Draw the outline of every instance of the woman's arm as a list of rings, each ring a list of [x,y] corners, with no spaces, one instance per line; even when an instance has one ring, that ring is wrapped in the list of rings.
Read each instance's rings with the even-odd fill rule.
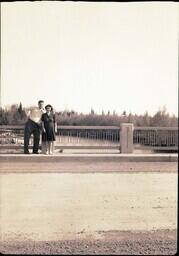
[[[57,123],[56,122],[54,123],[55,127],[55,133],[57,133]]]
[[[46,132],[44,125],[44,121],[42,121],[42,131],[45,132]]]
[[[54,125],[55,133],[57,133],[57,126],[55,114],[53,115]]]

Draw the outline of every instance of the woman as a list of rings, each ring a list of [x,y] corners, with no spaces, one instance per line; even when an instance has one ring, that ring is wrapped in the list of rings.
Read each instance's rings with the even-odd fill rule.
[[[57,126],[55,118],[55,114],[53,112],[53,107],[49,104],[45,106],[46,112],[47,113],[42,114],[42,140],[44,145],[42,149],[42,153],[49,154],[53,154],[54,152],[54,146],[55,136],[55,132],[57,132]]]

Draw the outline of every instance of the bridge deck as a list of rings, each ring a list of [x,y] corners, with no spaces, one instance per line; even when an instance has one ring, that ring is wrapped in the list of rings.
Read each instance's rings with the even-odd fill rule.
[[[70,154],[44,155],[25,155],[21,154],[17,155],[9,154],[0,155],[0,172],[3,173],[15,173],[19,172],[23,173],[56,172],[86,173],[105,172],[177,172],[177,162],[178,158],[177,154],[135,154],[137,155],[131,154]]]

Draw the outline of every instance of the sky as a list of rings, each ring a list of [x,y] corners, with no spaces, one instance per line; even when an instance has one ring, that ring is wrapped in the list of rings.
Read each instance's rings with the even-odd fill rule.
[[[23,106],[35,105],[39,99],[43,99],[45,103],[53,105],[56,110],[73,110],[84,113],[89,113],[92,107],[98,113],[116,110],[120,115],[123,111],[139,114],[143,114],[147,111],[152,115],[165,105],[169,113],[178,115],[178,2],[136,2],[132,3],[112,2],[80,2],[41,1],[37,2],[21,2],[1,3],[1,106],[22,102]]]

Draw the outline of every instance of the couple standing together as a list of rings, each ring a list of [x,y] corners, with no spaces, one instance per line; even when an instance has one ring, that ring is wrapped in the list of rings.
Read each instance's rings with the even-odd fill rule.
[[[57,131],[57,126],[54,112],[53,111],[53,107],[49,104],[44,107],[44,101],[39,99],[38,103],[38,107],[33,108],[25,113],[28,115],[28,120],[25,125],[24,134],[24,154],[30,154],[29,149],[29,141],[32,134],[33,134],[34,138],[33,147],[33,154],[39,154],[38,150],[39,148],[40,136],[42,133],[42,143],[41,145],[43,154],[53,154],[54,152],[54,148],[55,134]]]

